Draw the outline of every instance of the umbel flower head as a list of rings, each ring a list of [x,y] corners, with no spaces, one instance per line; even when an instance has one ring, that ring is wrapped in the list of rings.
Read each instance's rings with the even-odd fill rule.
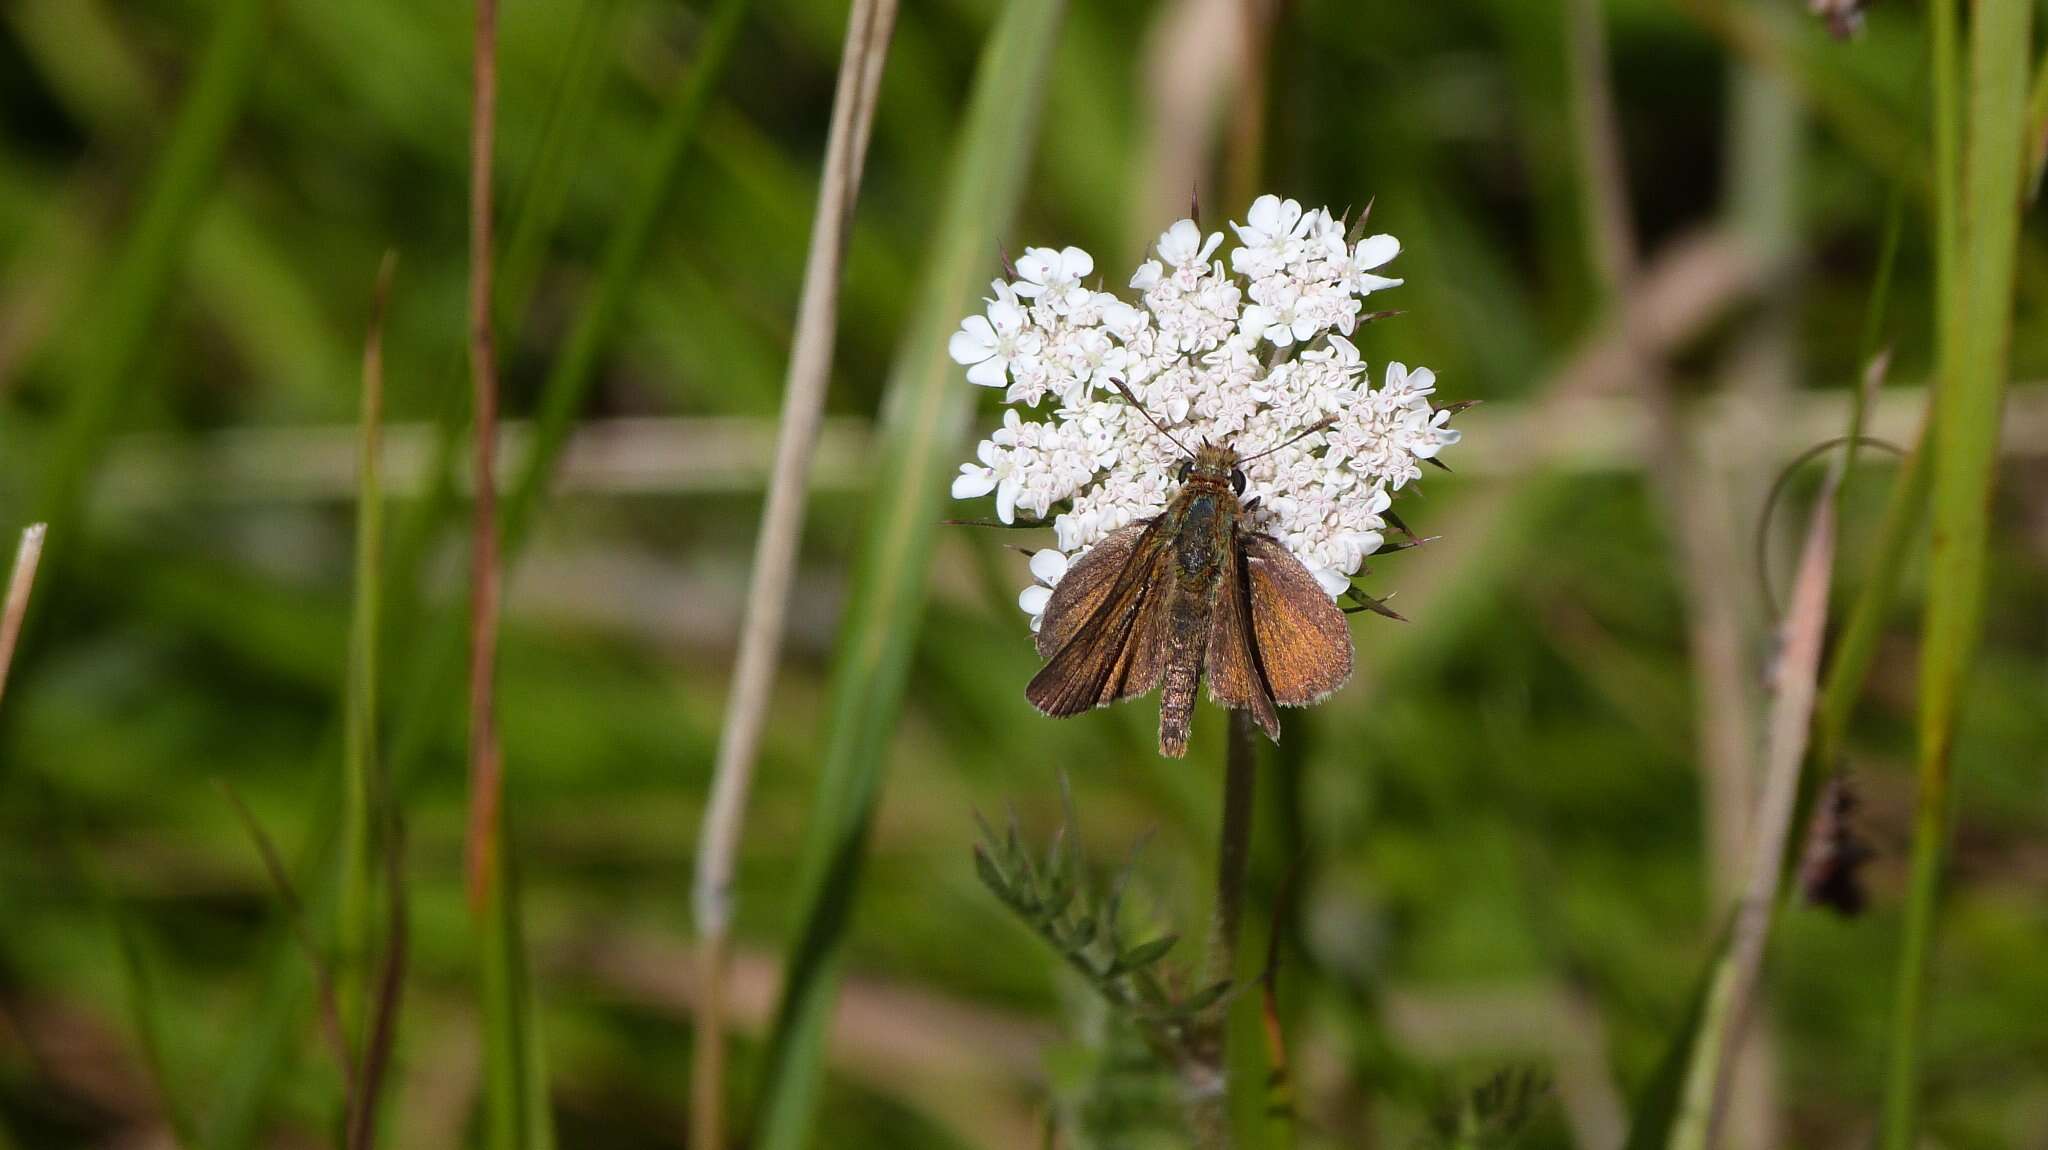
[[[1377,383],[1349,337],[1366,315],[1365,299],[1404,282],[1382,274],[1401,248],[1390,234],[1351,238],[1342,219],[1269,194],[1254,201],[1226,254],[1222,232],[1204,234],[1192,218],[1174,222],[1128,282],[1137,304],[1091,285],[1094,259],[1080,248],[1027,248],[1011,280],[995,280],[984,313],[966,317],[948,348],[971,382],[1003,393],[1004,420],[953,480],[956,499],[995,495],[999,519],[1050,519],[1058,546],[1037,553],[1030,566],[1038,581],[1019,597],[1035,628],[1050,592],[1071,561],[1116,529],[1162,512],[1184,455],[1146,416],[1148,412],[1182,444],[1230,444],[1244,457],[1251,525],[1283,543],[1334,597],[1344,592],[1366,558],[1381,546],[1392,496],[1421,475],[1419,465],[1459,439],[1446,411],[1433,406],[1434,372],[1387,363]],[[1123,388],[1146,408],[1133,410]]]

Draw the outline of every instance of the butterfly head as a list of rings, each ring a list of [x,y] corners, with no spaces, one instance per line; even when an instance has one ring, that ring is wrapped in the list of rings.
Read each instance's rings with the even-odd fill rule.
[[[1204,443],[1189,459],[1181,464],[1177,476],[1182,484],[1220,488],[1227,487],[1233,494],[1242,495],[1248,480],[1239,465],[1238,453],[1232,448]]]

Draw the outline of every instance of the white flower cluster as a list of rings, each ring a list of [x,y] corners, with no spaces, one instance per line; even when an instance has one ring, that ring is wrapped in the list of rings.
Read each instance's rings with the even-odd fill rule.
[[[985,313],[966,318],[948,348],[975,385],[1004,389],[1004,420],[952,483],[956,499],[994,494],[1001,521],[1052,516],[1058,548],[1039,552],[1030,565],[1040,581],[1019,598],[1035,620],[1069,561],[1113,531],[1164,510],[1184,455],[1120,396],[1121,383],[1183,444],[1226,443],[1250,459],[1245,465],[1252,522],[1296,554],[1334,597],[1380,545],[1391,495],[1419,475],[1419,465],[1459,438],[1433,403],[1434,372],[1388,363],[1377,389],[1350,339],[1368,295],[1403,282],[1378,274],[1400,251],[1389,234],[1348,241],[1344,223],[1329,212],[1268,195],[1253,203],[1226,263],[1214,257],[1225,238],[1183,218],[1166,231],[1131,280],[1143,307],[1087,285],[1095,263],[1082,249],[1029,248],[1015,264],[1015,281],[995,281]],[[1028,421],[1019,412],[1049,403],[1049,418]],[[1286,444],[1327,417],[1330,426]]]

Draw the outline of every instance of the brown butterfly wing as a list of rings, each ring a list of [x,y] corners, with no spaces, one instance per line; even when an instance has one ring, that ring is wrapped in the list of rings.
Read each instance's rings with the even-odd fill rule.
[[[1264,535],[1247,532],[1239,534],[1255,656],[1273,701],[1285,706],[1311,705],[1339,688],[1349,679],[1353,664],[1351,637],[1345,615],[1302,563],[1278,541]]]
[[[1147,520],[1127,526],[1109,534],[1071,565],[1054,588],[1041,616],[1042,623],[1034,641],[1041,658],[1051,658],[1074,637],[1108,598],[1139,542],[1154,520]]]
[[[1153,689],[1160,678],[1164,596],[1157,588],[1163,582],[1157,569],[1168,553],[1164,536],[1150,525],[1143,529],[1105,593],[1094,588],[1104,572],[1088,568],[1109,541],[1100,544],[1063,577],[1048,605],[1041,629],[1041,642],[1048,631],[1067,637],[1027,687],[1027,698],[1040,711],[1061,718]],[[1065,603],[1059,594],[1079,575],[1081,583]]]
[[[1248,563],[1241,558],[1238,545],[1226,546],[1217,599],[1211,614],[1205,661],[1211,699],[1223,706],[1247,711],[1272,740],[1279,740],[1279,721],[1254,654],[1252,618],[1247,580]]]

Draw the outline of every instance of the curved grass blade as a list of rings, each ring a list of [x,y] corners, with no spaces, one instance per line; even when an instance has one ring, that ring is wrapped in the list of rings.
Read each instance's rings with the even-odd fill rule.
[[[882,776],[887,739],[899,714],[926,591],[930,553],[948,468],[970,409],[971,389],[960,384],[945,345],[958,316],[973,307],[998,237],[1006,230],[1022,189],[1045,72],[1064,6],[1056,0],[1011,0],[986,43],[956,149],[946,200],[906,333],[883,403],[879,473],[834,668],[824,767],[805,842],[800,882],[804,911],[768,1048],[757,1110],[757,1145],[767,1150],[799,1150],[808,1140],[822,1074],[823,1041],[837,987],[839,960]]]

